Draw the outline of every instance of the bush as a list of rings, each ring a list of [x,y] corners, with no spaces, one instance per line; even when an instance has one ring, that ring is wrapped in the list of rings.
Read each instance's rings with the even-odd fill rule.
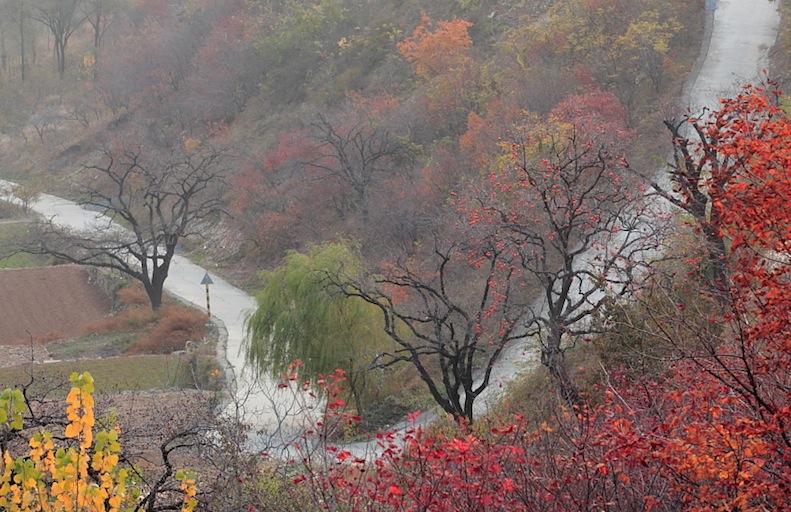
[[[26,408],[23,391],[7,389],[0,392],[0,430],[6,435],[0,448],[0,509],[27,512],[54,510],[95,511],[140,510],[147,500],[151,508],[192,512],[197,505],[196,474],[180,470],[175,474],[180,488],[174,489],[175,501],[169,504],[158,504],[151,494],[143,498],[131,471],[122,465],[118,426],[94,432],[94,381],[88,372],[81,374],[73,373],[70,378],[72,387],[66,399],[66,426],[63,435],[55,435],[45,430],[38,430],[29,441],[29,451],[16,458],[8,451],[7,434],[23,430],[23,414]]]
[[[149,303],[149,299],[142,286],[140,283],[135,282],[131,285],[120,289],[115,292],[116,298],[123,304],[127,306],[148,305]]]
[[[150,332],[139,340],[129,351],[133,354],[167,354],[184,349],[187,341],[195,341],[202,340],[207,319],[203,313],[180,306],[163,306],[157,313],[159,318],[156,324]]]

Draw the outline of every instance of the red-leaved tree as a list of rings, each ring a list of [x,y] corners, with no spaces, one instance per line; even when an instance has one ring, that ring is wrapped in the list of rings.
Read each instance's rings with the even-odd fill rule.
[[[766,91],[750,88],[705,119],[694,121],[708,150],[690,153],[690,158],[707,160],[711,174],[705,183],[719,234],[728,240],[724,260],[730,279],[722,295],[713,297],[705,280],[659,291],[663,304],[651,303],[645,294],[643,335],[673,348],[675,357],[656,363],[655,371],[642,375],[614,370],[606,371],[595,402],[557,407],[539,419],[503,414],[484,429],[467,427],[427,431],[415,428],[378,435],[379,456],[374,460],[352,455],[351,451],[333,447],[324,466],[311,466],[296,480],[320,486],[330,510],[553,511],[607,510],[612,511],[743,511],[788,510],[791,506],[791,328],[789,324],[789,249],[791,214],[785,204],[791,180],[783,170],[790,166],[791,124]]]
[[[664,224],[661,219],[647,222],[651,206],[644,201],[641,187],[626,171],[620,154],[629,135],[623,127],[626,112],[611,93],[597,93],[572,98],[557,107],[545,121],[535,116],[526,119],[524,125],[515,127],[509,144],[505,144],[505,164],[458,197],[458,208],[466,214],[472,246],[487,252],[489,246],[499,247],[530,279],[527,288],[537,290],[540,297],[526,323],[529,335],[535,335],[541,344],[541,360],[556,380],[561,396],[570,404],[582,404],[577,387],[563,362],[565,351],[591,332],[590,316],[608,301],[631,293],[647,254],[654,250],[662,238],[655,232]]]

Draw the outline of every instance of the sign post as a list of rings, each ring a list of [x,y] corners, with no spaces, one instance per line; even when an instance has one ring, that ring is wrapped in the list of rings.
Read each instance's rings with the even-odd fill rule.
[[[211,317],[210,294],[209,289],[209,285],[214,284],[207,271],[206,272],[200,284],[205,285],[206,295],[206,304],[207,314],[210,319]]]

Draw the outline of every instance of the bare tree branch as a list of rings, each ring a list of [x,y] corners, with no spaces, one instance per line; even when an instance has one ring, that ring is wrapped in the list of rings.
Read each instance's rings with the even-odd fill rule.
[[[21,248],[25,252],[50,255],[72,263],[116,270],[142,282],[154,310],[161,305],[164,284],[179,241],[184,238],[198,234],[204,222],[224,213],[222,194],[224,186],[224,172],[220,167],[221,151],[209,149],[192,152],[182,148],[173,151],[161,161],[147,155],[142,148],[125,148],[115,151],[103,149],[101,163],[85,167],[87,177],[80,204],[105,215],[107,222],[87,233],[61,229],[50,219],[35,224],[31,241]]]
[[[470,267],[465,248],[456,243],[444,248],[436,245],[429,271],[422,272],[402,261],[383,274],[367,280],[347,275],[330,276],[331,280],[348,296],[358,297],[378,307],[384,317],[384,330],[394,342],[393,350],[380,354],[373,364],[383,367],[406,361],[414,366],[435,400],[445,411],[457,418],[472,421],[474,400],[489,386],[492,369],[505,347],[519,336],[516,330],[526,307],[516,301],[517,294],[511,293],[512,283],[519,278],[515,269],[502,265],[505,255],[500,251],[492,252],[480,262],[480,272],[461,288],[453,276],[461,269],[468,272]]]

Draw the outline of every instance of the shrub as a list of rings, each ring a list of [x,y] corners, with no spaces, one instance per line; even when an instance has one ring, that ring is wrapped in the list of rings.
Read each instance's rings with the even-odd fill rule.
[[[149,305],[149,299],[140,283],[135,282],[129,286],[120,289],[115,292],[116,298],[123,304],[127,306],[145,305]]]
[[[120,331],[141,329],[145,327],[149,324],[157,320],[157,316],[148,306],[131,306],[116,316],[110,317],[100,321],[89,324],[85,329],[85,334],[107,334]]]
[[[129,351],[134,354],[165,354],[184,349],[187,341],[203,340],[206,316],[200,312],[180,306],[165,306],[158,311],[159,319],[151,331],[143,337]]]
[[[70,378],[72,388],[66,399],[66,427],[62,436],[55,436],[50,432],[40,429],[29,441],[30,451],[15,459],[11,456],[5,442],[0,445],[0,509],[33,512],[48,510],[90,511],[97,512],[127,510],[139,510],[141,493],[135,484],[131,472],[122,466],[120,460],[121,449],[118,427],[94,432],[94,384],[91,375],[73,373]],[[5,433],[22,430],[25,399],[21,390],[6,390],[0,392],[0,428]],[[176,475],[180,485],[178,502],[161,508],[170,510],[193,511],[197,505],[195,474],[179,470]]]

